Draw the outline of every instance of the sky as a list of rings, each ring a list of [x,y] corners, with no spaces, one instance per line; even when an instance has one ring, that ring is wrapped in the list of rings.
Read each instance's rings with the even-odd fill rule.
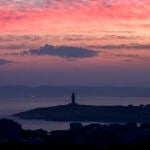
[[[0,0],[0,86],[5,85],[50,85],[55,86],[59,85],[64,86],[70,86],[74,85],[85,86],[140,86],[144,87],[150,86],[150,31],[150,0]]]

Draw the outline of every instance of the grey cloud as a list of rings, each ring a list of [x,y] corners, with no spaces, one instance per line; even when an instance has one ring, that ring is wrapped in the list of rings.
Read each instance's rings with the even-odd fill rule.
[[[110,51],[101,51],[101,53],[109,57],[114,57],[123,58],[125,62],[132,62],[133,60],[133,59],[148,60],[149,61],[150,60],[150,56],[148,55],[133,54],[126,54],[118,53],[114,53]]]
[[[118,45],[100,45],[92,46],[88,46],[89,48],[93,48],[108,49],[149,49],[150,51],[150,44],[148,44],[144,45],[135,43],[132,43],[128,45],[124,44]]]
[[[100,30],[101,32],[106,33],[129,33],[127,34],[136,33],[134,31],[130,31],[124,30],[125,31],[115,30],[110,30],[112,31],[104,30]]]
[[[43,36],[35,35],[22,35],[18,36],[14,35],[4,35],[6,36],[0,35],[0,50],[7,50],[5,49],[10,50],[25,49],[33,48],[36,47],[38,42],[41,41],[43,40],[41,39],[45,39],[49,37],[48,35]],[[17,42],[20,41],[19,43]]]
[[[93,1],[91,0],[0,0],[0,10],[5,10],[6,8],[10,10],[17,9],[24,10],[24,11],[33,9],[38,10],[40,10],[44,8],[52,8],[57,9],[62,7],[63,5],[66,8],[79,8],[83,6],[84,5],[89,6],[93,4]],[[117,5],[119,3],[131,5],[135,5],[135,4],[139,6],[143,6],[143,2],[140,1],[142,0],[94,0],[94,6],[96,3],[97,7],[98,5],[104,7],[111,7],[113,5]]]
[[[129,36],[121,35],[110,34],[106,35],[102,37],[89,36],[77,35],[68,35],[64,36],[64,40],[70,41],[74,41],[87,40],[104,40],[113,39],[111,38],[119,40],[124,40],[137,39],[138,37],[138,39],[142,37],[138,36],[134,36],[130,35],[132,36],[127,35]]]
[[[110,39],[114,38],[112,39],[123,40],[131,40],[136,39],[140,39],[143,37],[137,36],[133,36],[132,34],[128,35],[120,35],[112,34],[108,34],[110,35],[105,35],[105,36],[101,38],[101,39],[105,40]],[[135,44],[134,42],[133,45]],[[119,32],[118,31],[118,33],[119,33]]]
[[[0,34],[0,41],[3,42],[16,41],[20,40],[31,41],[35,41],[40,40],[44,37],[41,36],[35,35],[25,35],[19,36],[13,35],[9,35],[1,36]]]
[[[13,50],[22,49],[26,49],[32,46],[33,45],[20,44],[10,44],[8,45],[0,45],[0,50],[5,50],[6,49]]]
[[[65,35],[63,39],[69,41],[74,41],[87,40],[100,40],[103,38],[99,37],[101,38],[92,36],[76,35],[66,35],[66,37]]]
[[[15,62],[3,59],[0,59],[0,65],[9,64],[9,63],[13,63]]]
[[[139,57],[139,55],[135,54],[113,54],[113,56],[120,57],[135,58]]]
[[[0,3],[0,9],[4,10],[4,6],[8,6],[6,7],[11,10],[14,9],[19,9],[23,10],[34,9],[38,10],[40,9],[52,7],[51,8],[57,9],[63,5],[64,7],[69,8],[78,8],[84,5],[88,5],[92,4],[92,1],[90,0],[25,0],[27,1],[23,0],[1,0]],[[108,7],[112,5],[111,4],[115,1],[112,2],[111,0],[95,0],[95,2],[96,4],[104,7]]]
[[[24,51],[18,54],[21,55],[34,55],[43,56],[45,55],[58,56],[62,58],[65,58],[67,60],[74,60],[78,58],[88,58],[93,57],[98,55],[98,52],[93,50],[82,48],[77,47],[61,46],[55,46],[57,47],[50,45],[46,44],[45,46],[38,49],[31,49],[28,51]]]

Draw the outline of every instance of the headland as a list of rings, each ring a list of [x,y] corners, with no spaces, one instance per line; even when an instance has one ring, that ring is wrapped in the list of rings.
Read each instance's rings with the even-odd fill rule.
[[[77,103],[76,102],[74,93],[72,93],[71,99],[71,103],[65,105],[61,105],[43,108],[38,108],[23,112],[22,112],[12,115],[18,117],[21,119],[34,119],[39,120],[58,121],[66,121],[71,122],[69,121],[92,122],[123,122],[121,123],[130,122],[150,122],[150,105],[143,105],[135,106],[131,105],[125,106],[116,105],[112,106],[103,106],[85,105],[81,105]]]

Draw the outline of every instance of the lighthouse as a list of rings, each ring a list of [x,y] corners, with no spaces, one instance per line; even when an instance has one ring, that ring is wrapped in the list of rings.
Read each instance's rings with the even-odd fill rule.
[[[73,91],[71,98],[71,104],[76,104],[75,99],[75,93]]]

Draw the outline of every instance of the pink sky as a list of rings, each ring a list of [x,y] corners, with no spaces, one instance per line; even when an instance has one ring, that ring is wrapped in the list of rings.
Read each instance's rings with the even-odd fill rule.
[[[133,85],[146,86],[150,84],[150,80],[147,78],[150,73],[148,68],[150,64],[150,1],[148,0],[68,0],[1,0],[0,5],[0,69],[2,73],[0,83],[3,84],[57,84],[70,85],[68,84],[107,85]],[[99,52],[95,57],[87,58],[79,58],[75,59],[60,57],[60,54],[50,55],[31,55],[31,54],[22,56],[21,54],[23,50],[28,51],[33,48],[42,49],[46,43],[50,45],[59,46],[65,45],[68,46],[81,47],[97,51]],[[74,70],[78,71],[78,75]],[[22,74],[18,74],[21,70]],[[89,73],[93,71],[93,75]],[[13,76],[9,76],[11,72]],[[53,80],[54,76],[57,80]],[[59,76],[61,72],[62,77]],[[44,72],[45,76],[41,73]]]

